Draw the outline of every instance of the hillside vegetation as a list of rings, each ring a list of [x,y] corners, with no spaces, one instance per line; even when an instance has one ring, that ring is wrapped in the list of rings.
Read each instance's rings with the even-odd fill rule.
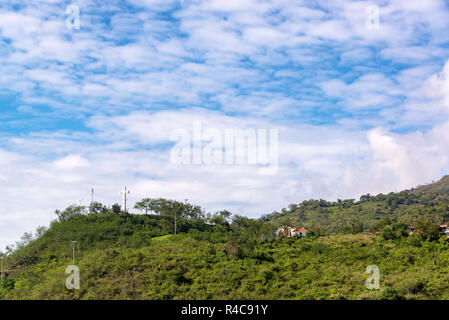
[[[135,206],[138,210],[152,213],[138,215],[121,212],[118,206],[107,208],[95,202],[90,208],[71,206],[63,211],[56,211],[58,220],[53,221],[48,229],[41,227],[33,234],[27,234],[6,252],[5,261],[7,276],[0,289],[0,298],[5,299],[449,299],[449,240],[445,237],[438,238],[438,223],[447,220],[449,200],[445,193],[405,191],[393,194],[361,197],[360,201],[348,200],[333,202],[309,200],[282,211],[254,219],[231,215],[227,210],[208,215],[198,206],[162,199],[144,199]],[[285,224],[305,226],[310,229],[307,238],[276,239],[273,230]],[[67,266],[72,264],[72,241],[76,241],[75,263],[81,270],[80,290],[68,290],[65,286]],[[380,271],[380,290],[368,290],[364,284],[368,276],[365,272],[369,265],[377,265]],[[407,224],[418,226],[424,232],[408,236]],[[381,230],[380,236],[367,236],[366,231]],[[178,234],[173,235],[175,219]]]
[[[446,223],[449,219],[449,194],[434,192],[431,185],[424,190],[405,191],[398,193],[381,194],[374,196],[368,194],[361,197],[358,202],[353,199],[341,200],[330,202],[323,200],[307,200],[297,204],[292,204],[286,209],[262,216],[262,219],[275,225],[297,225],[312,229],[317,229],[321,232],[327,234],[355,233],[379,231],[379,223],[385,219],[396,219],[400,222],[410,225],[419,219],[430,220],[436,223]],[[449,180],[445,179],[444,184],[440,182],[436,189],[441,190],[449,189]]]
[[[424,185],[419,186],[410,190],[410,192],[417,193],[429,193],[444,194],[449,195],[449,175],[447,175],[443,177],[443,178],[436,182]]]

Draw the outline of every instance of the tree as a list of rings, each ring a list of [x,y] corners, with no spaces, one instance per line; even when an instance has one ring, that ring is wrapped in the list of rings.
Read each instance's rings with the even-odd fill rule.
[[[217,225],[229,226],[230,224],[232,213],[227,210],[223,210],[216,213],[210,218],[210,222],[211,222]]]
[[[417,234],[424,240],[431,241],[439,239],[440,235],[440,229],[439,225],[435,223],[430,220],[420,220],[422,219],[415,221],[415,229]]]
[[[371,196],[368,192],[368,194],[360,196],[360,202],[366,202],[370,200],[371,198]]]
[[[149,213],[147,212],[152,210],[150,208],[151,204],[151,199],[147,198],[145,198],[135,204],[134,208],[140,211],[144,211],[146,215],[147,214]]]
[[[86,213],[85,207],[84,206],[80,206],[73,204],[75,205],[71,205],[61,212],[60,210],[55,210],[55,214],[57,215],[59,222],[62,222],[67,221],[76,217],[82,215]]]
[[[162,216],[173,217],[182,218],[186,219],[193,218],[204,218],[204,214],[202,208],[196,205],[192,205],[186,202],[182,202],[174,200],[170,200],[161,198],[153,199],[149,198],[145,198],[135,204],[134,208],[146,212],[150,211]]]
[[[274,237],[274,233],[276,228],[274,225],[265,222],[261,219],[253,219],[238,215],[233,215],[232,222],[231,226],[233,230],[238,232],[242,235],[249,239],[256,239],[260,240],[261,239],[266,240]]]
[[[391,226],[392,224],[397,223],[397,218],[391,218],[391,219],[388,217],[384,219],[375,224],[373,228],[370,230],[375,231],[381,231],[387,226]]]
[[[354,221],[350,221],[345,227],[344,225],[343,232],[346,233],[357,234],[363,232],[364,226],[364,224],[360,221],[356,220],[352,220]]]
[[[14,245],[9,245],[5,247],[5,255],[11,255],[15,250],[15,249]]]
[[[391,240],[395,239],[395,234],[391,225],[386,225],[382,230],[381,235],[383,239],[387,240]]]
[[[320,237],[325,235],[326,233],[324,229],[319,225],[316,226],[308,230],[307,235],[309,237]]]
[[[398,223],[396,218],[392,219],[387,218],[380,222],[375,226],[375,229],[378,230],[381,228],[381,236],[386,240],[393,240],[402,238],[408,236],[409,230],[408,232],[408,227],[406,224],[402,223]]]
[[[168,228],[173,228],[177,231],[187,231],[191,225],[198,225],[199,220],[204,220],[206,216],[203,210],[200,206],[189,204],[186,199],[184,202],[160,198],[145,198],[135,204],[134,208],[147,213],[152,212],[165,218],[166,216],[168,223],[172,225]]]
[[[393,229],[395,230],[396,236],[397,238],[401,238],[406,237],[409,235],[409,230],[407,225],[402,223],[398,223],[393,225]]]
[[[15,246],[15,250],[18,250],[23,248],[34,240],[32,232],[25,232],[22,236],[20,240],[21,241],[16,241]]]
[[[121,207],[120,205],[116,203],[117,204],[112,205],[111,210],[112,214],[117,214],[118,216],[121,212]]]
[[[108,210],[106,206],[104,206],[99,202],[92,202],[89,207],[89,212],[92,214],[97,214],[106,213]]]
[[[235,229],[247,229],[253,226],[254,220],[243,216],[238,215],[234,215],[233,219],[232,220],[232,227]]]
[[[35,234],[35,238],[37,239],[44,235],[44,233],[49,229],[45,226],[39,226],[36,230]]]

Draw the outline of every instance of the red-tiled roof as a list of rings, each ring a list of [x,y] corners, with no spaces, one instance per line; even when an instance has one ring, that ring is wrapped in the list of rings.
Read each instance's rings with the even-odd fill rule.
[[[292,227],[292,229],[297,230],[303,232],[307,232],[307,230],[303,228],[300,228]]]

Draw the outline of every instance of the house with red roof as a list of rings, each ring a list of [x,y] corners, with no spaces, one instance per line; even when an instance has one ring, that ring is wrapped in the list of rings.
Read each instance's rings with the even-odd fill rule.
[[[298,236],[305,237],[307,233],[307,230],[303,228],[299,228],[293,227],[291,229],[292,236]]]
[[[289,227],[282,227],[280,228],[275,232],[278,237],[284,238],[288,238],[297,236],[300,237],[305,237],[307,233],[307,230],[303,228],[291,227],[287,226]]]

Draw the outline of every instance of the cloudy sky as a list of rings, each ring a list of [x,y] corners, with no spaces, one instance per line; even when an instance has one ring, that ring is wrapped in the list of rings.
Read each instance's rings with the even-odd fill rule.
[[[119,191],[125,184],[131,191],[130,204],[144,197],[164,197],[198,203],[209,211],[227,208],[235,213],[255,217],[310,198],[358,198],[361,194],[397,191],[434,180],[449,172],[449,6],[444,0],[345,1],[257,0],[107,0],[35,0],[29,1],[3,0],[0,6],[0,186],[0,248],[17,240],[23,232],[35,230],[38,225],[47,225],[55,218],[54,211],[79,202],[88,206],[91,188],[95,188],[95,199],[109,205],[121,201]],[[181,165],[170,162],[171,136],[175,130],[191,130],[194,121],[201,122],[203,129],[278,130],[278,170],[272,175],[260,175],[260,165]],[[66,10],[71,5],[79,7],[80,28],[76,29]],[[373,5],[379,9],[379,24],[377,29],[373,15]]]

